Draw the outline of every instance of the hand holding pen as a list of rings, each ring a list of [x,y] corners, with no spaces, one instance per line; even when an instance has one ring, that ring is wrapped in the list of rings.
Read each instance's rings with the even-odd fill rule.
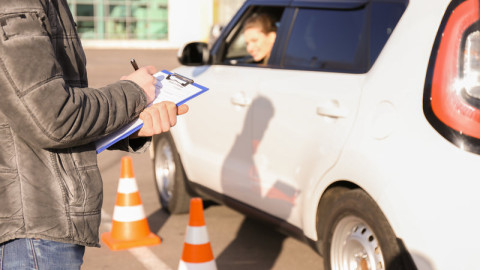
[[[152,66],[147,66],[139,68],[135,60],[130,60],[131,64],[136,71],[126,76],[122,76],[120,80],[129,80],[134,82],[142,88],[146,95],[148,104],[150,104],[155,98],[155,91],[156,79],[153,75],[158,71]]]

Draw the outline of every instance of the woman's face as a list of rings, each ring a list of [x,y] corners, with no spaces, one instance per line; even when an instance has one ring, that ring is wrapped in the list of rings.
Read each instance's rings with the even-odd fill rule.
[[[276,32],[271,32],[267,34],[263,33],[260,28],[256,27],[251,27],[244,30],[244,37],[247,47],[247,52],[252,56],[255,61],[260,61],[270,55],[276,36]]]

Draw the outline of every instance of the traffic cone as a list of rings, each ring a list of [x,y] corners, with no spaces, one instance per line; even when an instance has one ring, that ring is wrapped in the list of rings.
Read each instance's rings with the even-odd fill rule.
[[[161,243],[161,239],[156,235],[151,232],[147,221],[134,175],[133,171],[132,160],[130,156],[124,156],[121,161],[121,174],[118,187],[116,201],[113,214],[112,228],[110,232],[103,233],[101,236],[102,241],[112,250],[121,250],[135,247],[155,245]]]
[[[210,243],[203,213],[203,204],[201,198],[192,198],[190,201],[190,210],[189,223],[187,227],[182,256],[179,265],[178,270],[215,270],[217,269]]]

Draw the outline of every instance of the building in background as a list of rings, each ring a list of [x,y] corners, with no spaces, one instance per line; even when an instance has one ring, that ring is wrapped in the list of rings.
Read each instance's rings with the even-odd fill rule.
[[[185,43],[191,41],[203,41],[208,42],[212,37],[212,32],[219,31],[231,18],[245,0],[67,0],[78,27],[78,31],[85,47],[132,48],[179,48]]]

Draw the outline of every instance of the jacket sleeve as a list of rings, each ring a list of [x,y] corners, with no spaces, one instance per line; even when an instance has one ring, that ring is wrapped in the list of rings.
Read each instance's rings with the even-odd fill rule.
[[[134,120],[146,106],[146,96],[138,85],[130,81],[119,81],[99,89],[76,87],[72,87],[70,83],[65,81],[61,65],[57,61],[51,41],[43,23],[42,15],[37,11],[28,11],[15,14],[0,15],[0,109],[6,115],[13,130],[28,142],[41,148],[63,148],[81,145],[92,142]]]

